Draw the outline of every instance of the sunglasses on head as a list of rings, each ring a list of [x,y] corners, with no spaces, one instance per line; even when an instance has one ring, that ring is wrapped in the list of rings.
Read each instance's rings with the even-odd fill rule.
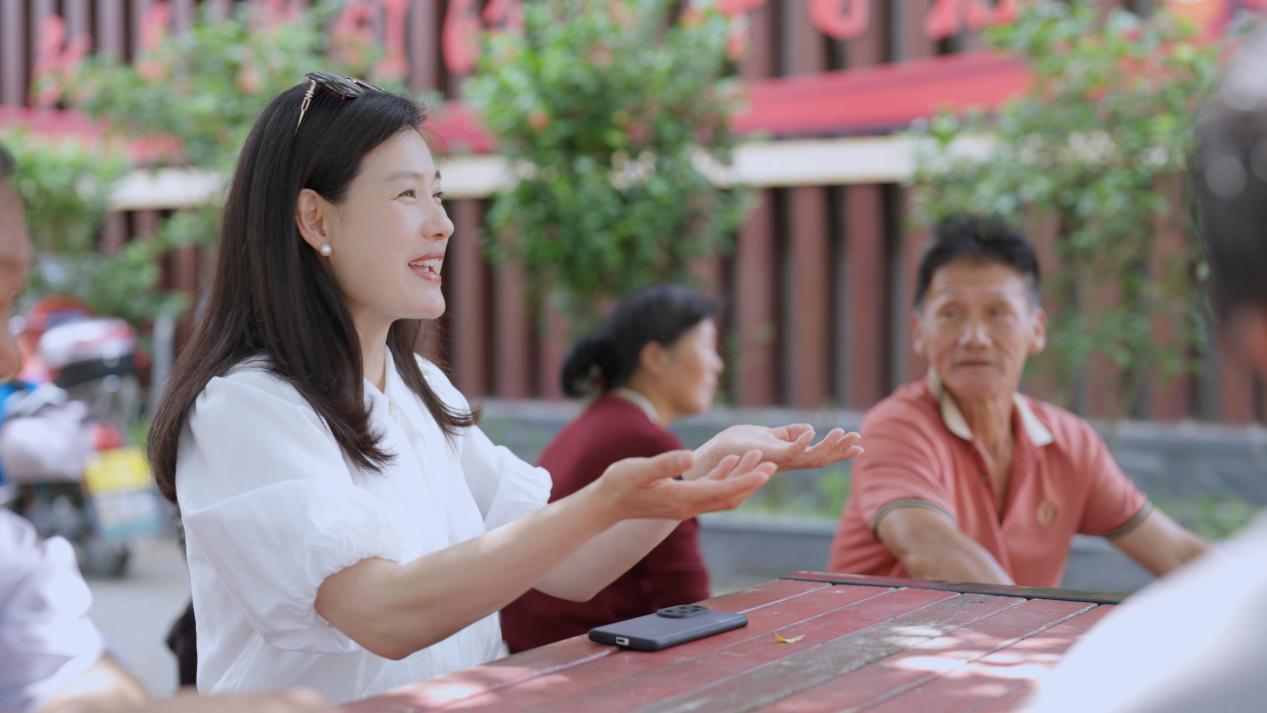
[[[360,79],[321,71],[307,72],[306,76],[310,82],[309,87],[303,98],[295,131],[299,128],[319,86],[346,101],[358,98],[369,91],[384,93],[382,89],[370,83]]]

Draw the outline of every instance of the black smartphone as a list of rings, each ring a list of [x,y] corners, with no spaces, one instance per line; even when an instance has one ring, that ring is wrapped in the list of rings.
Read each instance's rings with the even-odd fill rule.
[[[748,622],[746,616],[740,613],[714,611],[700,605],[691,604],[665,608],[651,614],[591,629],[588,634],[589,639],[598,643],[613,645],[640,651],[656,651],[705,637],[747,626]]]

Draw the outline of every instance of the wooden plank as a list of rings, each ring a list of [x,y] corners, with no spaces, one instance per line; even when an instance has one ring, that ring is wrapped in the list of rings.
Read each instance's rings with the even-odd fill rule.
[[[1018,691],[1030,691],[1038,677],[1050,670],[1065,652],[1095,624],[1112,610],[1108,607],[1097,607],[1031,637],[1025,638],[999,651],[994,652],[928,684],[893,698],[870,710],[874,713],[905,713],[911,711],[926,713],[951,713],[957,711],[975,710],[995,698],[1014,695]]]
[[[799,571],[786,575],[784,579],[858,586],[923,588],[961,593],[970,593],[1027,598],[1056,599],[1067,601],[1078,601],[1099,604],[1119,604],[1126,595],[1115,593],[1109,593],[1067,589],[938,581],[814,571]]]
[[[515,265],[503,264],[497,268],[494,288],[495,292],[494,327],[494,387],[498,396],[502,398],[522,399],[532,397],[532,381],[533,351],[531,322],[528,307],[525,280],[521,269]]]
[[[825,188],[816,187],[798,187],[789,189],[788,221],[790,253],[790,269],[787,284],[783,285],[782,299],[791,308],[783,314],[785,338],[782,343],[782,364],[789,392],[785,396],[789,404],[798,408],[815,408],[823,405],[827,399],[831,374],[829,306],[831,302],[828,281],[830,266],[827,196]],[[796,3],[782,3],[781,7],[783,26],[783,74],[793,76],[820,74],[827,68],[826,44],[805,8]]]
[[[479,695],[493,692],[559,671],[571,668],[618,653],[614,647],[595,644],[582,637],[568,639],[469,669],[440,677],[381,696],[346,706],[342,709],[354,713],[411,713],[438,708]],[[824,584],[775,580],[746,590],[707,600],[706,604],[712,608],[723,611],[753,612],[764,607],[774,606],[831,587]]]
[[[772,190],[759,191],[757,205],[739,232],[736,260],[736,291],[734,295],[738,336],[738,346],[731,366],[738,375],[738,401],[741,406],[764,406],[774,404],[778,397],[777,356],[778,311],[775,297],[778,269],[778,259],[775,248],[775,227]]]
[[[729,652],[727,657],[713,656],[666,673],[670,682],[680,676],[684,681],[681,689],[664,692],[678,694],[670,699],[660,695],[666,683],[664,675],[642,699],[648,703],[643,709],[674,713],[734,712],[751,710],[832,680],[983,617],[1015,605],[1015,599],[974,595],[929,596],[934,592],[912,589],[895,592],[864,607],[855,607],[785,630],[783,636],[806,636],[795,645]],[[901,595],[910,599],[907,608],[894,607],[885,612],[881,602],[896,601]]]
[[[453,339],[450,365],[453,371],[454,383],[463,394],[471,398],[483,397],[488,391],[488,373],[489,347],[485,329],[487,292],[484,276],[484,264],[480,249],[482,237],[482,212],[479,200],[455,200],[450,208],[455,228],[453,237],[449,242],[445,270],[447,294],[451,296],[445,308],[451,316],[449,327]]]
[[[439,12],[440,3],[429,2],[411,4],[408,21],[409,87],[415,93],[439,89],[441,73],[439,45],[440,30],[443,20]]]
[[[29,35],[33,55],[37,52],[36,48],[40,40],[41,29],[46,18],[57,13],[57,2],[53,0],[27,0],[27,4],[29,16]],[[73,36],[68,33],[63,42],[68,42]]]
[[[172,278],[174,289],[186,293],[190,307],[196,305],[199,293],[198,285],[199,269],[199,248],[195,245],[186,245],[175,249],[172,254]],[[185,344],[192,335],[194,324],[194,318],[193,309],[189,309],[183,317],[177,327],[176,338],[176,344]]]
[[[749,29],[747,45],[739,67],[744,79],[750,82],[775,76],[777,69],[775,49],[778,44],[776,16],[776,8],[767,2],[748,13]]]
[[[85,35],[91,35],[90,18],[88,0],[64,0],[64,9],[63,13],[67,28],[67,34],[68,42]]]
[[[0,0],[0,104],[15,106],[24,106],[26,97],[27,60],[24,3],[20,0]]]
[[[787,339],[783,341],[783,367],[786,371],[789,390],[787,400],[793,407],[806,409],[822,407],[829,392],[830,360],[829,322],[828,307],[831,303],[828,282],[830,252],[827,237],[827,197],[825,188],[800,187],[789,189],[790,271],[788,283],[783,286],[783,298],[791,309],[785,314]]]
[[[1026,601],[1017,600],[1017,604],[959,628],[949,630],[943,635],[920,643],[894,656],[777,702],[760,710],[784,713],[811,713],[873,706],[961,669],[971,663],[1091,609],[1092,604],[1043,600]]]
[[[124,0],[98,0],[96,12],[97,30],[97,39],[96,46],[99,52],[121,59],[126,57],[124,17],[125,13]]]
[[[133,222],[132,225],[132,236],[136,239],[147,239],[152,237],[157,231],[159,226],[161,215],[159,211],[155,210],[143,210],[132,213]]]
[[[493,694],[465,700],[444,709],[451,710],[509,713],[539,709],[555,711],[590,710],[603,706],[613,706],[618,709],[637,706],[637,698],[624,699],[625,692],[641,688],[643,682],[661,677],[667,669],[678,669],[704,657],[727,656],[729,652],[751,644],[768,648],[775,642],[775,632],[810,618],[840,613],[848,607],[869,606],[893,590],[868,590],[864,588],[833,587],[812,592],[774,606],[765,606],[748,613],[749,626],[671,648],[653,655],[637,652],[624,652],[517,685],[509,693]]]
[[[1058,256],[1058,234],[1059,222],[1056,217],[1031,210],[1026,216],[1024,223],[1025,232],[1035,249],[1044,283],[1042,305],[1047,315],[1049,342],[1051,326],[1058,321],[1064,307],[1063,300],[1049,289],[1050,276],[1060,274],[1061,266]],[[1024,393],[1052,403],[1065,404],[1072,393],[1072,385],[1062,384],[1052,366],[1054,355],[1041,354],[1030,358],[1037,368],[1027,367],[1027,372],[1023,377],[1021,389]]]
[[[542,308],[544,312],[540,317],[539,327],[540,331],[538,361],[538,372],[539,397],[552,400],[562,400],[564,396],[561,388],[560,377],[562,365],[572,341],[567,319],[552,297],[548,295],[543,299]]]
[[[39,59],[42,30],[45,22],[50,16],[58,14],[55,0],[29,0],[26,2],[29,22],[29,63],[27,73],[32,74]],[[30,76],[31,84],[24,98],[24,103],[44,105],[45,101],[35,96],[34,76]],[[63,40],[65,48],[74,37],[68,33]]]
[[[892,39],[890,34],[893,21],[896,19],[895,3],[873,0],[869,1],[869,24],[864,34],[845,43],[845,51],[848,69],[877,65],[887,61],[891,51]]]
[[[900,12],[897,16],[899,60],[923,59],[937,55],[936,43],[927,37],[923,28],[924,20],[933,6],[934,0],[906,0],[900,3],[893,3],[894,9]]]
[[[777,633],[785,639],[794,639],[795,643],[781,643],[773,631],[686,661],[678,661],[578,696],[573,696],[551,707],[552,713],[569,713],[599,709],[660,711],[697,710],[703,702],[696,697],[702,690],[709,692],[730,691],[743,701],[762,686],[749,686],[750,676],[759,676],[763,668],[785,657],[817,648],[816,644],[850,634],[928,606],[938,600],[929,593],[912,590],[893,590],[854,606],[825,611],[777,629]],[[731,699],[725,710],[736,710]]]
[[[173,24],[176,32],[181,33],[188,30],[194,23],[196,11],[196,0],[173,0],[172,7]]]
[[[144,30],[146,22],[146,16],[154,0],[129,0],[131,9],[130,16],[131,20],[130,49],[128,56],[134,58],[140,55],[144,48],[142,42],[144,38]]]
[[[105,218],[99,242],[104,253],[108,255],[116,254],[120,250],[127,240],[127,217],[125,213],[115,211],[108,214]]]
[[[910,323],[916,284],[918,265],[932,238],[930,229],[915,223],[912,192],[906,188],[899,197],[900,205],[898,210],[902,224],[902,238],[894,254],[894,263],[891,267],[893,277],[890,294],[892,305],[892,345],[893,365],[891,386],[895,388],[905,383],[922,378],[927,373],[928,365],[924,358],[913,353],[911,347]]]
[[[775,247],[775,228],[772,191],[764,190],[757,193],[757,203],[739,230],[736,248],[733,302],[736,313],[737,347],[734,354],[725,354],[733,363],[727,365],[736,375],[738,404],[742,406],[764,406],[774,404],[779,396],[777,340],[778,318],[776,294],[778,258]],[[743,78],[751,83],[773,76],[776,71],[775,47],[777,42],[775,8],[768,4],[764,4],[749,14],[748,44],[740,65]]]
[[[1250,423],[1254,420],[1255,414],[1254,379],[1245,362],[1239,358],[1230,354],[1228,344],[1219,344],[1216,369],[1218,412],[1219,420],[1225,423],[1238,424]]]
[[[879,185],[849,187],[845,189],[846,213],[846,286],[850,308],[848,315],[838,315],[836,319],[843,319],[848,353],[848,369],[845,393],[849,408],[869,408],[888,394],[887,344],[889,303],[883,297],[890,292],[885,268],[886,256],[883,191]]]
[[[224,18],[228,16],[232,9],[233,4],[233,0],[203,0],[203,3],[211,7],[212,16],[216,18]]]

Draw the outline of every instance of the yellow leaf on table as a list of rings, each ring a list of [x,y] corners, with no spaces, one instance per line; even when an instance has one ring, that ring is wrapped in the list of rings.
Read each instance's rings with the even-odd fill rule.
[[[802,640],[805,635],[800,635],[788,638],[783,637],[782,635],[776,632],[776,642],[784,644],[793,644],[798,642]]]

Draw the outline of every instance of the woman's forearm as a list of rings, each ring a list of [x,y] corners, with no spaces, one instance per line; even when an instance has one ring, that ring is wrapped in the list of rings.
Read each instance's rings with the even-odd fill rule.
[[[332,625],[375,654],[396,660],[444,639],[476,621],[504,607],[534,585],[544,572],[555,568],[590,539],[611,528],[616,521],[592,500],[590,488],[551,504],[537,512],[481,536],[403,564],[377,559],[366,559],[327,578],[318,591],[316,611]]]
[[[373,653],[390,658],[401,658],[439,641],[510,603],[594,538],[625,520],[663,520],[673,523],[702,513],[734,508],[767,481],[775,466],[760,462],[756,451],[743,458],[728,456],[697,482],[677,482],[671,477],[692,468],[690,453],[673,451],[650,458],[629,458],[611,465],[599,480],[535,513],[473,539],[400,565],[377,558],[368,558],[326,578],[317,593],[315,609],[322,618]],[[649,549],[672,528],[668,523],[659,526],[641,525],[643,542],[623,547],[605,537],[594,557],[605,555],[617,561],[604,565],[604,577],[615,578],[622,562]],[[587,576],[589,585],[600,578]]]
[[[624,521],[610,528],[593,538],[565,559],[534,585],[535,589],[552,596],[573,601],[587,601],[635,565],[670,534],[681,522],[676,520],[645,519]]]
[[[642,519],[623,521],[598,535],[565,559],[537,582],[533,588],[549,595],[572,601],[587,601],[635,565],[670,534],[682,521],[678,519]],[[718,465],[726,456],[715,453],[714,438],[710,441],[693,451],[693,465],[682,473],[681,479],[692,481],[708,476],[720,467],[728,473],[732,467],[739,473],[755,467],[761,458],[756,450],[745,452],[743,460],[733,454],[726,459],[729,465]]]

